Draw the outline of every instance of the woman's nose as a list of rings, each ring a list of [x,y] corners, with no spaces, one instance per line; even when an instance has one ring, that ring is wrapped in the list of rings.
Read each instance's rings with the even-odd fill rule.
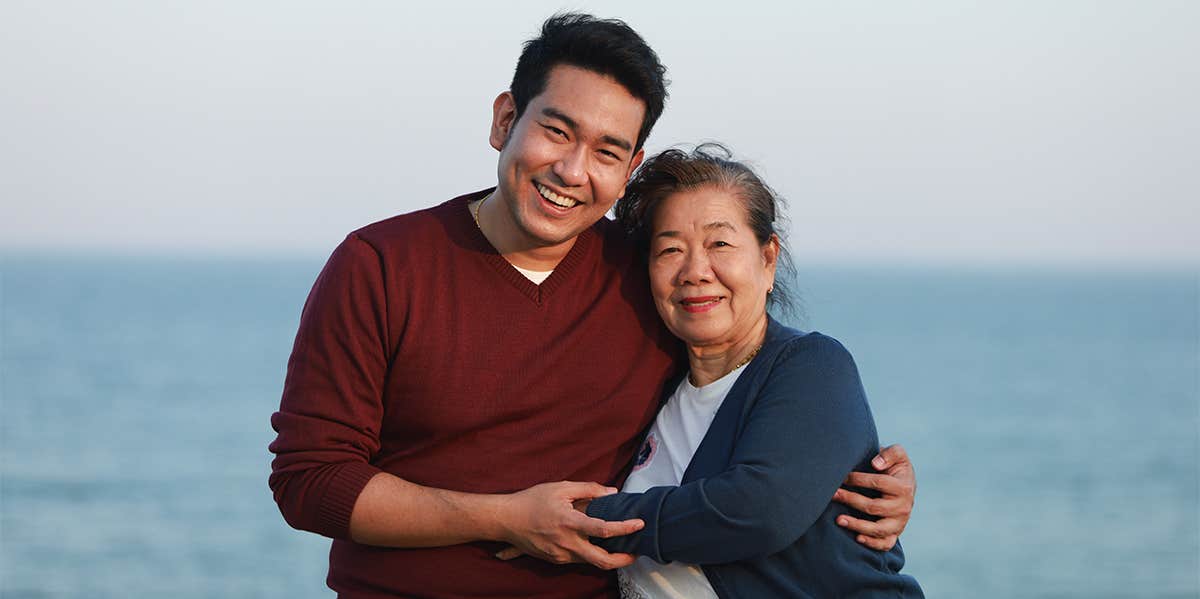
[[[705,252],[702,251],[698,252],[688,252],[681,266],[678,280],[679,284],[698,284],[711,282],[712,278],[711,265]]]

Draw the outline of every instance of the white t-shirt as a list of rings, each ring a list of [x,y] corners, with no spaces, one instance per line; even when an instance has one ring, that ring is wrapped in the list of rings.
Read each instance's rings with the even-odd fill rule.
[[[539,285],[542,283],[552,274],[553,270],[545,271],[537,271],[526,269],[513,265],[514,268],[533,283]]]
[[[744,369],[744,365],[710,384],[697,388],[685,377],[660,411],[635,458],[635,465],[621,490],[634,493],[658,486],[677,486],[724,399]],[[682,599],[703,598],[716,598],[716,594],[699,566],[677,562],[660,564],[642,555],[631,565],[618,571],[622,596],[635,599],[676,598]]]

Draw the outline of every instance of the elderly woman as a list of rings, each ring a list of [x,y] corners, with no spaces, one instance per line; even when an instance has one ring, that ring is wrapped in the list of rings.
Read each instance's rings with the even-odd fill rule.
[[[586,508],[588,515],[607,520],[644,519],[645,527],[636,534],[594,541],[609,551],[641,556],[620,573],[623,593],[626,597],[813,597],[858,596],[922,597],[914,578],[898,573],[904,561],[899,545],[883,553],[864,546],[834,521],[842,514],[862,515],[830,499],[851,471],[867,472],[878,447],[875,425],[852,357],[838,341],[817,332],[805,333],[783,326],[768,315],[767,305],[782,295],[776,272],[784,251],[775,229],[778,203],[773,192],[745,165],[731,160],[725,148],[710,143],[688,153],[672,149],[646,161],[617,208],[618,217],[647,248],[652,293],[663,321],[687,345],[690,370],[672,385],[621,493],[594,499]]]

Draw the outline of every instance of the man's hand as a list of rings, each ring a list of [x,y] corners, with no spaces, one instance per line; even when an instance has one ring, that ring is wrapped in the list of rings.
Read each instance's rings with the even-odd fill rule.
[[[511,559],[524,553],[554,564],[585,562],[606,570],[627,566],[634,561],[635,557],[627,554],[611,554],[589,542],[588,537],[608,538],[630,534],[641,529],[645,525],[641,519],[612,522],[592,518],[575,508],[575,502],[585,505],[593,498],[611,494],[618,490],[595,483],[558,482],[541,484],[509,496],[502,511],[501,521],[505,532],[503,539],[514,546],[497,554],[500,559]]]
[[[843,515],[838,517],[837,522],[840,526],[859,533],[856,539],[859,543],[877,550],[886,551],[894,547],[909,520],[914,503],[916,483],[913,467],[904,449],[899,444],[885,447],[872,461],[872,466],[884,474],[852,472],[844,482],[845,486],[876,490],[881,494],[879,498],[870,498],[861,494],[841,488],[836,491],[833,499],[866,514],[877,517],[876,522]]]

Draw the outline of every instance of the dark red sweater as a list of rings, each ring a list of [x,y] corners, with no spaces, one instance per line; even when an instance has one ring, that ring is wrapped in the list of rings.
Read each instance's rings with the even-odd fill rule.
[[[649,297],[645,275],[631,245],[607,218],[581,234],[568,255],[542,285],[534,285],[509,265],[477,230],[465,205],[483,193],[458,198],[429,209],[379,222],[352,233],[333,253],[308,296],[289,364],[280,410],[271,419],[278,436],[269,449],[276,454],[269,483],[286,520],[295,527],[333,537],[328,584],[345,597],[408,596],[431,597],[588,597],[612,594],[612,577],[587,566],[554,566],[526,556],[507,563],[493,558],[497,544],[475,543],[434,549],[386,549],[356,544],[348,538],[349,518],[356,498],[368,480],[381,469],[421,485],[477,493],[513,492],[542,482],[568,480],[618,484],[645,427],[655,416],[661,385],[671,372],[679,347],[659,321]]]

